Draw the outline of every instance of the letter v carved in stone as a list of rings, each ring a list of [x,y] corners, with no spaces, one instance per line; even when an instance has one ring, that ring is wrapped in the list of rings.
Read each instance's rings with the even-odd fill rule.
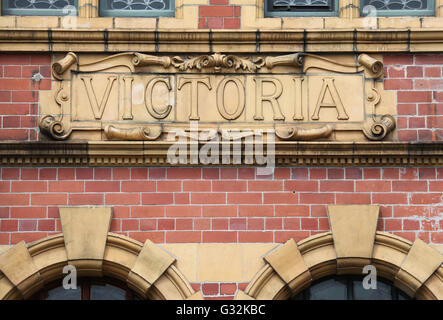
[[[96,120],[100,120],[102,117],[109,98],[110,94],[113,84],[117,77],[113,76],[108,77],[108,82],[105,91],[99,105],[94,89],[92,85],[92,77],[82,77],[80,78],[83,82],[85,86],[89,102],[93,112]]]

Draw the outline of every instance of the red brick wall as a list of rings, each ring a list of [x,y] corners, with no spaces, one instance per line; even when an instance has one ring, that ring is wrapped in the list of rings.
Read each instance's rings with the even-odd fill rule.
[[[325,207],[329,204],[376,204],[382,206],[378,229],[388,231],[411,240],[418,237],[429,243],[443,243],[442,195],[443,185],[443,168],[277,168],[272,176],[257,176],[254,168],[63,168],[2,168],[0,186],[0,244],[14,244],[23,239],[29,242],[61,230],[57,206],[75,206],[90,205],[115,207],[111,231],[121,233],[141,241],[148,238],[157,243],[245,242],[283,242],[293,237],[298,240],[330,229]]]
[[[398,141],[443,141],[443,54],[434,54],[430,55],[422,54],[392,54],[384,55],[385,73],[385,89],[397,91],[397,127]],[[38,54],[0,54],[0,140],[37,140],[38,90],[50,90],[50,55]],[[229,6],[226,0],[215,0],[208,6],[200,6],[200,28],[214,28],[218,26],[226,28],[240,28],[240,6]],[[37,82],[31,78],[38,72],[44,78]]]
[[[408,55],[401,54],[397,55],[384,55],[385,73],[385,90],[397,90],[397,124],[398,140],[403,141],[443,141],[443,55],[439,54],[425,55],[426,54]]]
[[[292,237],[298,240],[330,229],[325,207],[329,204],[379,204],[381,208],[378,230],[388,231],[411,240],[418,237],[429,243],[443,244],[442,194],[443,188],[443,168],[277,168],[272,176],[258,176],[254,168],[4,168],[0,169],[0,244],[14,244],[21,240],[32,241],[60,231],[58,206],[113,206],[115,211],[110,231],[121,233],[141,241],[148,238],[157,243],[198,242],[283,242]],[[443,95],[442,79],[443,55],[385,55],[385,89],[396,91],[398,101],[397,132],[400,141],[442,141]],[[48,55],[0,54],[0,140],[37,140],[38,92],[50,88],[50,60]],[[237,289],[244,289],[246,283],[193,283],[194,288],[202,291],[206,298],[232,298]],[[226,16],[214,17],[212,11],[201,5],[201,26],[205,28],[221,21],[226,28]],[[223,1],[213,5],[232,9],[232,17],[236,18],[236,8]],[[38,72],[45,78],[39,81],[31,80]]]
[[[245,290],[248,284],[249,283],[240,283],[226,282],[228,283],[220,282],[221,283],[215,282],[209,282],[207,283],[191,283],[192,287],[197,291],[201,291],[202,294],[206,300],[232,300],[236,294],[237,290]]]
[[[241,25],[241,7],[239,6],[229,5],[229,0],[209,0],[209,5],[203,5],[199,6],[199,29],[239,29]]]
[[[0,140],[37,140],[37,122],[38,108],[39,90],[49,90],[51,85],[50,66],[50,57],[46,54],[0,54]],[[35,74],[40,74],[43,78],[39,81],[33,79],[38,79]]]

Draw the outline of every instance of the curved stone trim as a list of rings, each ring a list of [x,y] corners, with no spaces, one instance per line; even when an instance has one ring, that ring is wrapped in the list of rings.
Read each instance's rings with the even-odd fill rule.
[[[23,240],[16,245],[8,250],[0,256],[0,269],[13,286],[17,289],[24,298],[29,297],[33,291],[40,289],[42,286],[42,280],[39,271],[33,261]],[[17,267],[19,263],[21,267]]]
[[[431,247],[421,240],[417,238],[414,242],[402,264],[399,271],[395,277],[394,284],[410,295],[413,296],[418,289],[440,266],[443,262],[443,256],[438,251]]]
[[[108,232],[109,224],[104,235],[101,228],[88,228],[86,224],[97,227],[99,223],[109,220],[112,213],[110,209],[85,207],[76,209],[68,212],[68,222],[63,229],[63,234],[53,235],[26,245],[23,241],[12,247],[0,255],[0,299],[19,299],[28,298],[34,294],[46,284],[54,281],[63,278],[63,267],[69,264],[74,264],[77,270],[77,274],[83,276],[107,276],[126,282],[128,286],[144,298],[173,300],[184,299],[202,299],[201,293],[194,291],[188,281],[174,264],[175,260],[166,250],[147,240],[145,244],[121,235]],[[82,238],[85,229],[94,234],[88,235],[88,239],[96,239],[89,242]],[[65,232],[70,234],[67,241]],[[81,246],[85,251],[80,251]]]
[[[416,239],[413,243],[400,237],[384,232],[375,231],[374,215],[378,216],[378,208],[358,206],[330,206],[328,211],[332,232],[321,233],[302,240],[295,244],[293,239],[271,250],[264,258],[266,263],[253,278],[244,292],[239,290],[236,296],[237,300],[252,299],[287,299],[309,286],[311,281],[330,275],[339,274],[350,274],[361,273],[363,260],[377,267],[377,276],[392,280],[394,284],[412,297],[419,299],[443,299],[443,255],[420,239]],[[294,278],[300,273],[288,271],[296,269],[296,266],[307,266],[306,278],[311,277],[310,281],[303,282],[299,280],[295,285]],[[351,227],[353,235],[344,243],[340,243],[349,231]],[[362,236],[358,242],[353,238],[361,232]],[[343,257],[347,260],[343,269]],[[331,219],[331,213],[336,216]],[[340,244],[336,246],[338,238]],[[349,219],[350,215],[355,215]]]
[[[129,274],[127,280],[130,288],[137,290],[143,287],[143,291],[139,292],[140,294],[145,295],[153,283],[168,269],[171,264],[175,262],[175,259],[164,250],[157,246],[149,240],[146,241],[141,251],[138,255],[134,265]]]
[[[293,288],[303,287],[310,283],[312,279],[311,275],[294,240],[292,239],[277,249],[272,251],[264,257],[265,261],[270,265],[289,287],[292,291]]]

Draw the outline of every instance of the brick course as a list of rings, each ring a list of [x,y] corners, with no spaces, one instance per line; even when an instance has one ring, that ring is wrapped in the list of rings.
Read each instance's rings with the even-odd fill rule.
[[[443,54],[437,54],[430,55],[422,54],[412,55],[396,54],[384,55],[385,73],[384,85],[386,90],[397,90],[397,129],[399,141],[443,141],[443,80],[438,78],[441,77],[443,66]]]
[[[51,89],[50,63],[50,56],[46,54],[0,54],[0,140],[28,140],[32,141],[37,140],[37,122],[38,108],[39,90],[47,90]],[[32,79],[36,74],[40,74],[44,78],[39,81]]]
[[[198,25],[199,29],[240,29],[241,23],[241,6],[229,5],[229,0],[210,0],[208,5],[203,5],[199,6],[199,23]]]
[[[261,175],[253,168],[16,168],[2,167],[0,173],[0,245],[12,245],[22,240],[30,242],[61,231],[58,206],[113,206],[114,212],[110,230],[143,242],[148,238],[157,243],[195,243],[208,242],[231,243],[281,243],[293,237],[296,241],[330,230],[326,209],[328,204],[376,204],[381,206],[378,230],[390,232],[413,241],[418,237],[430,244],[443,244],[442,191],[443,168],[276,168],[272,175]],[[399,141],[441,141],[443,130],[443,83],[440,78],[443,73],[443,54],[392,55],[384,55],[385,71],[385,90],[395,90],[397,98],[397,135]],[[50,90],[50,55],[0,54],[0,140],[37,140],[38,90]],[[199,6],[200,28],[240,28],[240,6],[229,5],[229,0],[210,0],[209,5]],[[194,290],[201,290],[206,299],[232,299],[238,290],[244,290],[248,283],[193,283]],[[38,83],[30,78],[38,72],[45,78]]]
[[[229,175],[223,174],[224,168],[211,168],[214,179],[182,180],[189,175],[189,168],[161,168],[166,173],[155,179],[158,168],[131,168],[124,176],[120,168],[19,168],[1,168],[0,192],[1,233],[7,233],[0,244],[13,244],[24,236],[32,236],[38,230],[44,236],[60,231],[57,206],[111,206],[115,209],[111,230],[143,241],[155,234],[152,240],[159,243],[191,242],[283,242],[292,237],[299,239],[329,230],[326,212],[327,204],[374,204],[381,205],[379,229],[392,232],[412,240],[418,237],[429,243],[443,243],[440,230],[443,186],[441,180],[443,168],[339,168],[279,168],[270,176],[261,176],[251,171],[249,176],[240,179],[242,168],[230,168]],[[198,177],[205,177],[206,168],[192,168],[192,174]],[[93,181],[89,177],[103,177]]]

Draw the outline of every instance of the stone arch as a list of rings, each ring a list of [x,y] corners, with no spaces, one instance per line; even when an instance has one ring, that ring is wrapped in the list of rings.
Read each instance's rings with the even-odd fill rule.
[[[128,286],[142,297],[152,299],[202,299],[201,293],[194,291],[184,276],[174,264],[176,259],[164,249],[148,240],[144,244],[119,234],[108,232],[112,214],[112,208],[97,208],[83,207],[79,208],[60,208],[60,214],[63,233],[51,236],[25,245],[23,240],[0,255],[0,299],[21,299],[30,297],[48,283],[64,277],[63,268],[69,264],[75,266],[78,276],[88,276],[99,277],[106,276],[126,282]]]
[[[236,299],[242,300],[251,299],[287,299],[308,287],[312,281],[334,274],[362,274],[363,265],[372,264],[377,268],[377,276],[390,280],[399,288],[412,297],[419,299],[443,299],[443,255],[421,240],[417,238],[413,243],[401,237],[385,232],[376,231],[379,210],[378,206],[355,205],[343,206],[331,206],[327,207],[331,229],[330,232],[318,234],[302,240],[297,243],[292,239],[272,250],[263,257],[265,264],[255,275],[245,290],[237,292]]]

